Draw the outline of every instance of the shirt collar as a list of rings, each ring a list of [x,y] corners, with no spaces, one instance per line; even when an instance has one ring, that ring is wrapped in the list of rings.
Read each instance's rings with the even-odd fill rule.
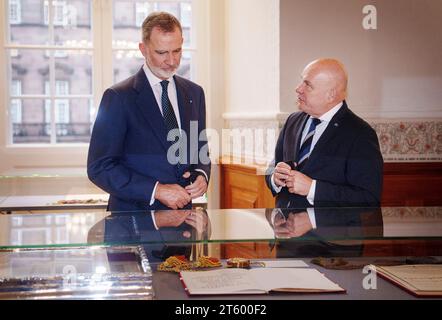
[[[160,84],[163,80],[154,75],[150,69],[147,65],[146,61],[143,66],[143,69],[145,73],[151,87],[156,86],[154,85]],[[173,82],[173,75],[171,78],[167,79],[169,82]]]
[[[318,118],[323,122],[330,122],[333,117],[339,110],[343,105],[343,103],[342,101],[339,103],[331,109],[325,113],[320,117]]]

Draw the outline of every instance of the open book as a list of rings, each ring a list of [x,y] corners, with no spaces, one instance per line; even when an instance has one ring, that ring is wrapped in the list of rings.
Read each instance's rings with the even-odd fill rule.
[[[306,268],[267,268],[245,269],[221,269],[215,270],[194,272],[190,271],[182,271],[180,274],[181,279],[188,294],[193,295],[234,294],[265,294],[271,291],[286,292],[309,293],[319,293],[346,292],[343,288],[331,281],[316,269]]]
[[[442,296],[442,265],[427,265],[423,264],[421,265],[410,265],[388,266],[377,266],[371,265],[371,268],[375,270],[377,274],[388,280],[416,296],[421,297],[438,297]]]

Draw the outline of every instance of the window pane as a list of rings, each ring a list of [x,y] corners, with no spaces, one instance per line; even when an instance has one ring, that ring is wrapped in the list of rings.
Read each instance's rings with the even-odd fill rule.
[[[56,91],[56,95],[63,95],[70,94],[74,95],[83,94],[92,94],[92,82],[93,78],[92,71],[92,52],[90,51],[83,52],[75,50],[65,50],[68,54],[66,58],[60,58],[56,59],[55,68],[55,79],[62,82],[57,83],[58,89],[62,91]],[[69,87],[68,94],[65,89]]]
[[[190,30],[192,22],[192,9],[190,1],[152,1],[130,0],[114,0],[113,35],[113,47],[116,48],[126,47],[137,48],[139,42],[141,38],[141,25],[145,18],[153,11],[165,11],[171,13],[179,19],[182,25],[184,38],[185,41],[184,46],[191,46],[191,35]],[[130,43],[126,46],[122,46],[126,43]]]
[[[184,51],[181,60],[180,66],[177,72],[177,74],[183,77],[188,79],[192,79],[193,74],[192,65],[193,54],[192,53],[188,51]]]
[[[91,1],[81,0],[71,0],[67,1],[61,1],[55,2],[57,5],[56,15],[53,17],[60,23],[54,23],[54,43],[63,45],[64,46],[69,46],[92,47],[91,10]]]
[[[50,143],[50,137],[48,129],[49,124],[45,120],[45,99],[21,99],[22,119],[22,123],[12,123],[13,143]]]
[[[121,50],[122,51],[115,51],[113,59],[114,73],[114,83],[119,82],[135,74],[141,68],[144,63],[144,58],[138,50],[125,51]]]
[[[8,50],[11,65],[10,80],[10,84],[11,84],[12,79],[21,81],[21,93],[25,95],[39,95],[44,94],[44,84],[46,79],[49,79],[49,60],[45,55],[45,50],[35,50],[21,49],[16,57],[10,55],[11,50]]]
[[[48,26],[44,24],[43,5],[42,0],[16,0],[10,2],[9,28],[10,26],[9,42],[13,44],[45,44],[49,42],[49,31]],[[18,9],[20,9],[20,13],[18,15],[11,12]],[[11,21],[11,14],[13,18],[19,16],[19,20],[15,19]]]
[[[91,99],[55,99],[56,113],[56,139],[57,143],[88,143],[90,139],[92,125],[91,120]]]
[[[113,47],[128,47],[137,48],[141,38],[141,34],[140,27],[146,16],[150,13],[153,8],[148,1],[120,0],[114,0],[113,21]]]

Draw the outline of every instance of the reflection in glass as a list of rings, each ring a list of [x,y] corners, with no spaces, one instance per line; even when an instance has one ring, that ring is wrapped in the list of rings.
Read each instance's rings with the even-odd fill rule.
[[[22,242],[22,246],[55,244],[64,245],[86,244],[93,245],[102,244],[105,238],[112,244],[154,243],[156,242],[167,243],[176,242],[177,237],[188,243],[207,242],[245,242],[261,241],[294,242],[307,240],[334,241],[415,239],[422,240],[440,239],[442,235],[442,207],[411,207],[407,208],[321,208],[296,210],[292,209],[207,209],[207,223],[192,226],[186,219],[199,210],[169,211],[159,211],[153,212],[160,234],[153,223],[151,212],[115,212],[111,213],[97,212],[72,213],[67,216],[72,223],[68,229],[70,233],[66,244],[54,238],[54,231],[50,232],[51,242],[46,243],[30,242]],[[60,224],[46,226],[51,229],[68,223],[65,211],[55,211],[49,214],[14,214],[10,215],[0,214],[0,226],[12,226],[19,228],[26,225],[29,229],[40,228],[45,219],[53,219]],[[9,247],[9,238],[2,240],[0,236],[0,247]],[[155,231],[156,236],[151,236],[150,231]],[[299,229],[303,226],[308,226],[312,224],[309,228]],[[14,222],[18,217],[21,223]],[[56,220],[60,215],[64,218]],[[190,235],[184,231],[190,231]]]
[[[158,210],[160,211],[141,213],[113,213],[94,226],[89,233],[88,237],[88,241],[98,242],[102,241],[113,244],[124,243],[142,243],[149,261],[163,261],[173,255],[185,255],[188,259],[192,255],[196,258],[202,255],[207,255],[207,246],[196,245],[191,243],[200,242],[206,242],[210,239],[211,233],[211,223],[208,215],[205,210]]]

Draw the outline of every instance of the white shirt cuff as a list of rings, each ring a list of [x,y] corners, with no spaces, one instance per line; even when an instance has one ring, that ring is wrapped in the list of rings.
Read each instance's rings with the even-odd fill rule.
[[[202,173],[203,173],[207,183],[208,183],[208,177],[205,171],[201,169],[196,169],[194,170]]]
[[[155,218],[155,211],[152,210],[151,212],[151,216],[152,218],[153,224],[156,230],[160,230],[159,229],[156,223]]]
[[[315,192],[316,186],[316,180],[312,180],[312,183],[309,191],[306,198],[307,198],[308,202],[312,205],[314,205]]]
[[[157,187],[159,182],[157,181],[153,189],[150,202],[149,205],[152,206],[154,204],[155,200],[155,195],[156,189]]]
[[[279,193],[281,191],[282,187],[280,187],[276,186],[276,185],[274,181],[274,176],[272,173],[271,178],[271,185],[273,189],[276,193]]]
[[[307,212],[313,229],[316,229],[317,228],[315,216],[315,212],[314,208],[307,208]]]

